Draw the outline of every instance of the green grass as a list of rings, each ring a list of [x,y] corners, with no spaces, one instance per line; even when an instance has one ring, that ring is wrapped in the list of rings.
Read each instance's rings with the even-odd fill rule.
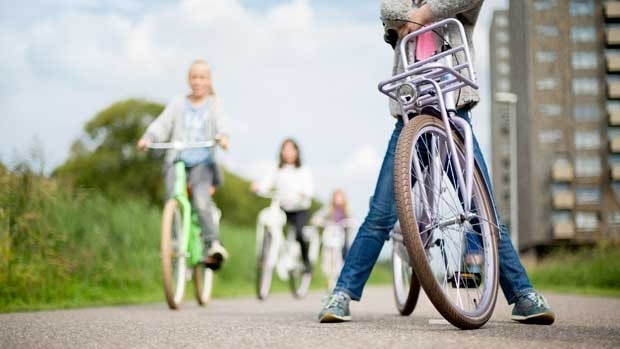
[[[72,191],[58,186],[56,182],[27,173],[11,174],[0,172],[0,312],[164,301],[160,272],[159,244],[161,208],[150,206],[143,200],[112,201],[95,191]],[[221,238],[232,256],[215,278],[214,297],[254,296],[255,264],[255,233],[253,227],[241,227],[224,222],[221,228]],[[391,275],[387,266],[378,266],[373,272],[371,283],[389,282]],[[313,280],[312,289],[326,289],[326,284],[317,267],[317,275]],[[274,278],[273,292],[289,292],[287,284]]]
[[[620,246],[607,243],[602,243],[594,248],[583,248],[575,251],[561,250],[556,251],[528,271],[531,279],[536,288],[558,292],[620,297]]]

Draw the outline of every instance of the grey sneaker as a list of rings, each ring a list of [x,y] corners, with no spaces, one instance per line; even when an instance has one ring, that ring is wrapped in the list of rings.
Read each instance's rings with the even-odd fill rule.
[[[523,323],[529,324],[550,325],[554,323],[555,319],[555,314],[554,314],[545,298],[537,292],[533,292],[521,296],[517,301],[513,309],[511,319]]]
[[[340,322],[351,321],[351,316],[350,312],[349,305],[351,299],[346,293],[338,291],[333,293],[324,301],[323,308],[319,314],[318,318],[321,323],[335,323]]]

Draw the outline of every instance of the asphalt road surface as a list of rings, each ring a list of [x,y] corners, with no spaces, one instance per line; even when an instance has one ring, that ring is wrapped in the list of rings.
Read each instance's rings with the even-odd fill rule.
[[[0,315],[0,348],[21,348],[40,347],[44,348],[135,347],[186,347],[231,348],[261,347],[278,348],[368,348],[372,347],[445,348],[620,348],[620,299],[568,295],[546,294],[558,317],[553,326],[522,325],[510,320],[510,309],[500,292],[494,317],[480,330],[461,331],[446,323],[425,297],[421,298],[419,305],[410,317],[400,317],[396,312],[390,287],[373,287],[366,290],[363,302],[352,304],[353,322],[341,324],[319,324],[316,319],[323,294],[317,291],[303,300],[296,300],[286,294],[274,295],[262,303],[253,298],[214,300],[205,308],[200,308],[190,301],[179,311],[171,311],[163,304],[128,306],[7,314]]]

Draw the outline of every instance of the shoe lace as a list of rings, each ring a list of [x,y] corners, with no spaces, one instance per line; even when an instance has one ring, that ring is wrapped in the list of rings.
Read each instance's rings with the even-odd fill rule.
[[[325,308],[329,308],[340,307],[345,304],[348,299],[348,295],[338,292],[340,293],[336,293],[329,296],[325,299],[323,299],[323,303]]]
[[[531,293],[524,296],[526,297],[526,298],[534,303],[536,306],[541,307],[547,307],[547,305],[546,301],[543,296],[536,293]]]

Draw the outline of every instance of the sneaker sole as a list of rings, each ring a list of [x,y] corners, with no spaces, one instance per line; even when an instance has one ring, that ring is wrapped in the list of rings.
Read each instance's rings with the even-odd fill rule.
[[[335,323],[346,322],[351,321],[351,316],[339,316],[334,314],[328,313],[322,316],[320,320],[320,323]]]
[[[555,314],[551,312],[547,312],[543,313],[527,316],[513,315],[512,314],[511,319],[518,322],[526,324],[549,325],[553,324],[555,320]]]

